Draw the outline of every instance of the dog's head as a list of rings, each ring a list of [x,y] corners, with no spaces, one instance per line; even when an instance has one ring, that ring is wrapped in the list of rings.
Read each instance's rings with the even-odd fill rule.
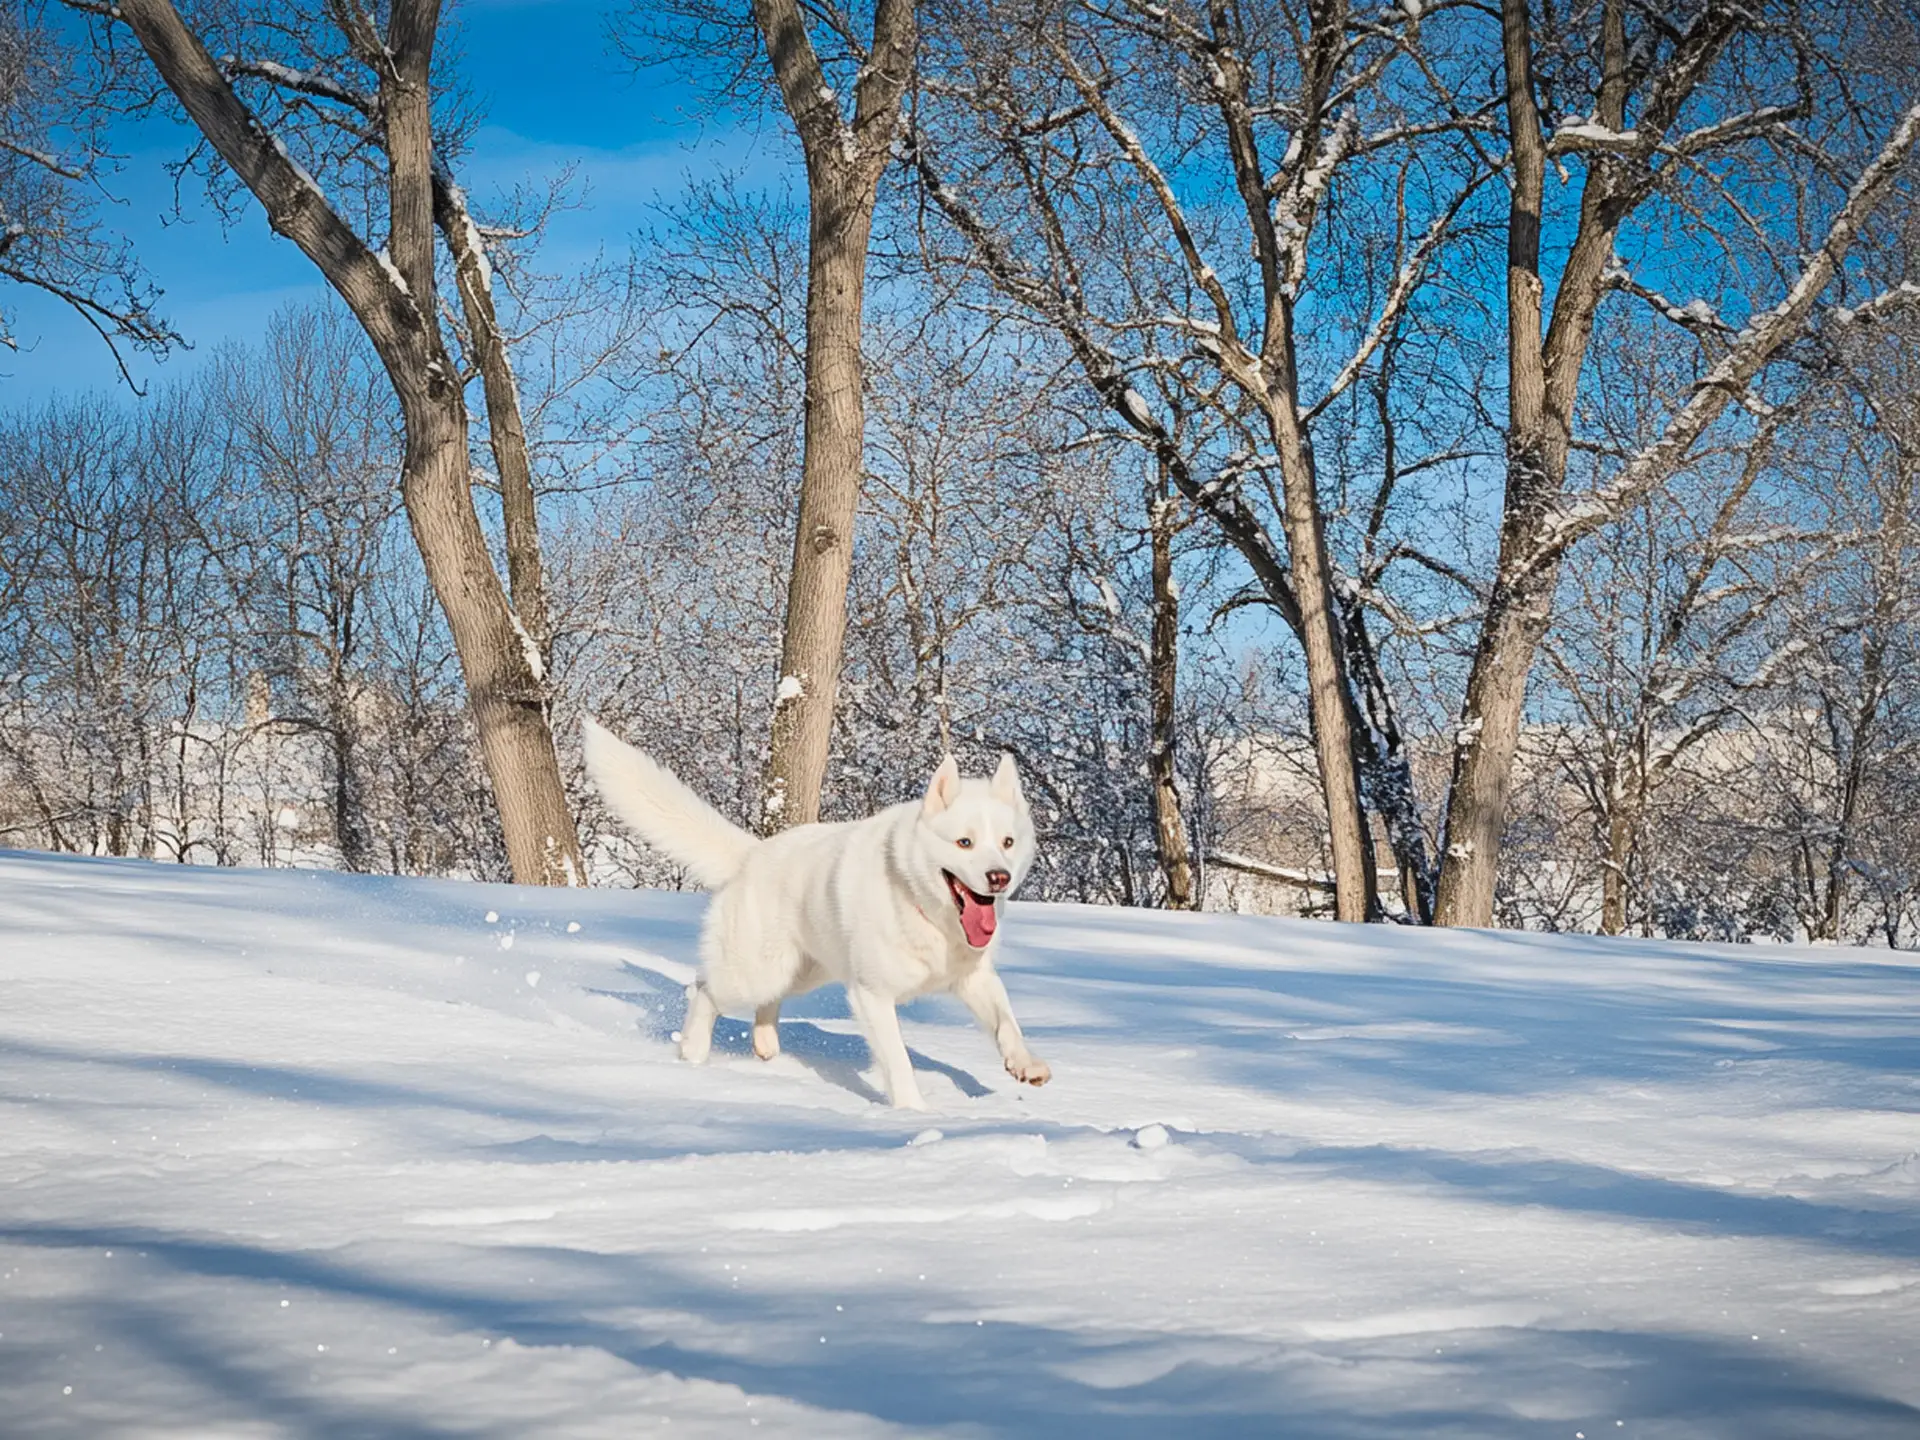
[[[947,756],[930,780],[916,820],[916,843],[922,857],[939,871],[968,945],[984,950],[993,938],[999,918],[998,901],[1011,896],[1031,866],[1036,851],[1032,820],[1012,755],[1005,754],[991,780],[961,779],[955,758]]]

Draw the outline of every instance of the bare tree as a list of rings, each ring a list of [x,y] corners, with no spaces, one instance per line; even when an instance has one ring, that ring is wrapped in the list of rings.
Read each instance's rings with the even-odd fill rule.
[[[1428,913],[1426,845],[1367,614],[1382,597],[1376,581],[1343,573],[1331,552],[1313,424],[1355,386],[1407,313],[1476,190],[1493,171],[1457,140],[1482,126],[1427,57],[1420,7],[1362,17],[1341,4],[1311,8],[1292,23],[1229,6],[1051,5],[957,8],[940,28],[952,51],[940,75],[929,77],[912,148],[928,195],[967,241],[972,258],[1010,300],[1063,337],[1097,396],[1251,569],[1258,600],[1283,618],[1301,646],[1342,920],[1379,913],[1366,807],[1380,812],[1419,917]],[[1310,351],[1298,317],[1316,277],[1318,215],[1347,171],[1387,165],[1400,156],[1403,184],[1387,187],[1380,242],[1365,251],[1380,274],[1371,312]],[[1176,396],[1191,418],[1187,435],[1176,439],[1166,401]],[[1404,183],[1415,142],[1427,150],[1419,184]]]
[[[168,654],[193,618],[173,607],[165,566],[185,561],[163,497],[142,485],[136,427],[99,400],[51,406],[0,431],[0,452],[15,515],[2,568],[19,587],[7,629],[7,718],[0,739],[12,786],[32,801],[20,828],[46,836],[57,848],[115,855],[156,854],[156,742],[170,701]]]
[[[452,631],[515,877],[523,883],[584,883],[585,877],[548,724],[542,644],[509,601],[496,573],[471,495],[466,401],[443,335],[436,298],[436,140],[434,50],[441,8],[432,0],[405,0],[391,8],[384,34],[358,3],[327,7],[324,15],[276,16],[273,32],[289,38],[301,58],[325,58],[372,78],[367,91],[306,67],[254,55],[234,70],[301,97],[330,100],[348,119],[321,121],[329,151],[376,157],[384,196],[384,247],[355,231],[272,127],[240,98],[230,77],[168,0],[140,0],[112,7],[71,0],[75,6],[129,27],[161,80],[235,177],[260,202],[274,230],[300,246],[366,330],[398,397],[407,436],[401,488],[416,542]],[[437,205],[454,234],[449,243],[482,350],[490,344],[494,318],[484,312],[484,257],[471,249],[472,234],[443,182]],[[511,466],[502,466],[503,493],[512,487]]]
[[[1855,311],[1827,337],[1839,353],[1844,382],[1826,418],[1845,449],[1829,473],[1826,502],[1832,527],[1857,538],[1847,562],[1823,579],[1819,620],[1801,628],[1803,662],[1788,713],[1796,739],[1784,758],[1799,772],[1780,788],[1780,822],[1804,930],[1813,939],[1839,942],[1858,930],[1850,910],[1857,896],[1881,894],[1890,944],[1897,942],[1901,893],[1912,889],[1911,859],[1888,841],[1901,830],[1911,795],[1900,793],[1920,757],[1912,695],[1920,658],[1914,637],[1920,609],[1920,367],[1913,348],[1920,329],[1911,313],[1880,318]]]
[[[797,0],[754,0],[753,6],[781,96],[800,140],[806,164],[810,215],[807,300],[805,434],[801,487],[763,808],[769,824],[811,823],[819,813],[842,656],[855,515],[861,488],[864,424],[861,331],[867,257],[878,184],[889,160],[903,94],[912,71],[916,41],[912,0],[877,0],[868,42],[856,35],[848,18],[830,11],[836,34],[860,53],[850,120],[834,94]]]
[[[230,446],[247,490],[241,508],[252,541],[232,566],[230,590],[245,606],[258,646],[259,675],[275,704],[261,723],[317,738],[323,749],[332,837],[344,869],[378,869],[369,751],[389,741],[376,730],[377,688],[375,660],[381,641],[377,593],[390,567],[391,524],[398,506],[390,483],[400,446],[386,389],[348,317],[330,309],[288,312],[276,318],[261,353],[229,351],[214,371],[217,403],[233,433]]]
[[[1693,757],[1764,704],[1809,647],[1819,622],[1779,623],[1835,545],[1830,536],[1789,510],[1792,458],[1783,466],[1774,441],[1789,412],[1781,409],[1764,421],[1743,455],[1705,457],[1666,492],[1650,495],[1595,542],[1577,570],[1563,581],[1562,620],[1543,644],[1553,688],[1572,703],[1572,724],[1543,727],[1539,743],[1571,782],[1595,828],[1601,875],[1600,931],[1623,934],[1635,920],[1650,928],[1659,891],[1658,852],[1652,827],[1669,830],[1681,823],[1672,804],[1659,804],[1669,789],[1679,792],[1681,805],[1697,802],[1697,784],[1685,772]]]
[[[1441,924],[1491,924],[1506,804],[1532,663],[1549,621],[1562,559],[1575,542],[1618,517],[1673,476],[1730,403],[1763,403],[1751,387],[1777,353],[1802,333],[1860,231],[1897,180],[1920,133],[1920,105],[1901,113],[1809,242],[1765,225],[1730,192],[1743,170],[1725,164],[1727,154],[1759,150],[1793,167],[1809,190],[1840,164],[1791,123],[1845,101],[1844,89],[1816,96],[1811,78],[1825,62],[1818,38],[1789,13],[1775,18],[1716,0],[1679,14],[1634,11],[1622,0],[1601,0],[1592,37],[1585,16],[1551,14],[1550,63],[1543,68],[1531,0],[1503,0],[1501,25],[1510,165],[1506,281],[1507,388],[1506,467],[1500,550],[1457,730],[1437,901]],[[1565,495],[1585,363],[1601,302],[1616,289],[1647,300],[1699,331],[1708,362],[1652,439],[1585,494]],[[1696,215],[1721,203],[1759,233],[1760,249],[1804,248],[1804,259],[1777,265],[1785,277],[1783,297],[1771,307],[1754,295],[1747,325],[1736,330],[1704,299],[1675,303],[1629,271],[1615,254],[1624,226],[1647,201],[1667,195]],[[1579,208],[1563,258],[1554,266],[1545,178],[1551,165],[1580,166]],[[1559,111],[1543,109],[1543,90]]]

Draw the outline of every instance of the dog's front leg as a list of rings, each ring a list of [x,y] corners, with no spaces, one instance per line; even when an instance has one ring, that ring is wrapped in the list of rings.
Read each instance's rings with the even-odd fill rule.
[[[886,994],[851,983],[847,988],[849,1003],[867,1038],[871,1052],[881,1072],[891,1103],[897,1108],[923,1110],[927,1107],[918,1087],[900,1028],[894,1000]]]
[[[1029,1051],[1000,977],[990,964],[983,961],[954,986],[954,991],[968,1007],[980,1024],[995,1041],[1007,1070],[1016,1080],[1038,1086],[1046,1083],[1051,1077],[1050,1067]]]
[[[763,1061],[774,1059],[780,1052],[780,1045],[778,1025],[781,1002],[777,1000],[756,1008],[752,1037],[752,1047],[756,1056]]]

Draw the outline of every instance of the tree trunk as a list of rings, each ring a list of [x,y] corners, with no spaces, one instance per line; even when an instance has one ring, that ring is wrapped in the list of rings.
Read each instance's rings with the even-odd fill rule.
[[[1423,926],[1434,921],[1434,879],[1409,758],[1398,723],[1392,697],[1366,626],[1366,610],[1356,597],[1343,597],[1341,619],[1349,682],[1356,709],[1349,727],[1364,805],[1382,820],[1396,864],[1402,901],[1408,919]]]
[[[1150,507],[1151,577],[1153,604],[1149,662],[1150,717],[1151,735],[1149,758],[1158,857],[1166,886],[1166,909],[1199,910],[1190,845],[1178,786],[1176,744],[1179,597],[1172,570],[1172,539],[1174,531],[1174,503],[1167,496],[1163,468],[1161,491]]]
[[[1884,593],[1875,605],[1876,633],[1870,633],[1863,644],[1862,686],[1858,704],[1849,718],[1848,754],[1841,778],[1839,811],[1825,863],[1825,893],[1818,938],[1837,942],[1843,937],[1848,873],[1851,867],[1881,703],[1886,692],[1884,631],[1877,628],[1894,624],[1893,608]]]
[[[810,225],[803,468],[770,751],[763,789],[763,806],[768,829],[814,822],[819,816],[844,639],[853,532],[863,473],[864,410],[861,333],[865,269],[876,191],[864,178],[832,163],[809,167]]]
[[[887,163],[917,42],[912,0],[879,0],[874,12],[872,45],[855,83],[854,112],[850,123],[826,80],[797,0],[753,0],[753,14],[806,159],[810,213],[803,468],[770,747],[762,788],[763,822],[770,829],[813,822],[819,816],[843,647],[853,531],[863,475],[864,408],[861,343],[866,256],[879,180]]]
[[[456,387],[443,383],[439,403],[409,414],[403,492],[410,525],[431,583],[447,617],[461,663],[484,762],[495,794],[512,872],[518,883],[579,886],[587,881],[547,719],[543,676],[533,668],[539,656],[526,642],[503,593],[471,499],[465,411]]]
[[[358,720],[348,679],[337,664],[329,680],[329,735],[332,771],[332,803],[335,837],[344,870],[361,873],[369,868],[371,849],[355,776]]]
[[[1478,642],[1469,679],[1463,720],[1455,735],[1454,762],[1445,825],[1441,870],[1436,896],[1436,924],[1484,926],[1492,925],[1499,856],[1531,662],[1550,619],[1555,566],[1552,574],[1534,574],[1516,586],[1497,583]]]
[[[1313,738],[1326,802],[1334,876],[1337,920],[1358,923],[1372,918],[1377,906],[1373,863],[1360,796],[1354,749],[1354,708],[1332,589],[1332,568],[1326,545],[1324,519],[1305,435],[1299,430],[1290,392],[1274,396],[1270,411],[1275,442],[1281,457],[1284,530],[1288,544],[1290,571],[1301,620],[1299,637],[1305,657]]]
[[[1607,822],[1607,855],[1603,873],[1601,932],[1608,935],[1625,935],[1629,926],[1628,902],[1630,891],[1629,878],[1638,832],[1638,802],[1628,797],[1623,790],[1612,795]]]

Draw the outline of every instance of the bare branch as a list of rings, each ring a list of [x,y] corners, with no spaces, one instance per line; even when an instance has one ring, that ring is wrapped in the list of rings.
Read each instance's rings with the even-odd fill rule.
[[[1920,103],[1907,111],[1880,152],[1860,175],[1786,295],[1773,309],[1757,315],[1733,340],[1726,355],[1708,369],[1657,438],[1638,453],[1609,484],[1593,492],[1560,501],[1545,521],[1527,563],[1529,568],[1550,562],[1579,538],[1604,525],[1663,482],[1683,464],[1693,445],[1730,402],[1739,398],[1780,347],[1800,332],[1858,233],[1898,175],[1920,135]]]

